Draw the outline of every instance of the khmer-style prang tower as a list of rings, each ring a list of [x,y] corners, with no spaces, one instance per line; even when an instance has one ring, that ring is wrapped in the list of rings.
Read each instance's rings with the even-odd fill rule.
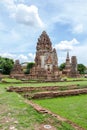
[[[52,44],[49,37],[45,31],[44,30],[38,39],[37,45],[36,48],[35,64],[35,66],[31,69],[30,73],[30,77],[35,79],[36,77],[36,79],[51,80],[59,80],[59,76],[58,65],[58,60],[57,56],[56,49],[54,49],[52,48]]]

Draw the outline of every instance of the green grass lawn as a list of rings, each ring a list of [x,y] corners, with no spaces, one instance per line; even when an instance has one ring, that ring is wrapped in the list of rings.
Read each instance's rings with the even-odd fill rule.
[[[12,93],[6,92],[6,88],[10,86],[31,87],[52,86],[57,86],[64,87],[68,85],[78,85],[78,89],[79,88],[87,87],[87,81],[83,81],[57,82],[39,83],[15,83],[15,80],[14,83],[8,83],[9,84],[4,83],[0,83],[0,130],[4,129],[6,130],[11,129],[9,128],[13,126],[18,130],[35,130],[36,125],[38,127],[40,124],[47,123],[45,124],[49,123],[50,119],[52,119],[51,124],[55,126],[59,130],[73,130],[69,124],[64,123],[60,125],[59,126],[60,122],[56,121],[58,120],[52,118],[47,115],[43,115],[36,112],[31,106],[24,103],[24,98],[20,95],[16,93]],[[70,97],[62,98],[48,99],[42,100],[38,100],[34,101],[36,102],[56,113],[73,121],[74,121],[81,126],[87,129],[87,124],[86,126],[87,118],[87,111],[86,113],[87,105],[87,95],[84,95],[80,96]],[[10,82],[11,82],[10,79],[6,79]]]
[[[45,108],[49,109],[50,110],[54,113],[61,115],[61,116],[66,118],[74,122],[80,126],[86,129],[87,130],[87,95],[81,95],[77,96],[66,97],[58,98],[48,99],[34,100],[34,102],[44,107]]]
[[[68,81],[76,81],[83,80],[81,81],[87,80],[87,78],[84,78],[84,75],[83,77],[77,78],[68,78],[66,77],[64,78]]]
[[[20,84],[21,80],[14,79],[10,78],[4,78],[3,77],[2,82],[9,82],[9,83],[11,82],[16,83],[14,82],[19,82]]]
[[[62,123],[55,118],[52,117],[46,114],[44,115],[45,114],[40,114],[37,112],[29,105],[24,102],[25,99],[18,94],[13,92],[12,93],[6,92],[6,87],[10,86],[10,84],[4,84],[0,83],[0,130],[8,130],[12,129],[19,130],[38,130],[39,126],[42,124],[48,124],[52,125],[56,127],[56,130],[74,130],[70,125],[66,123]]]
[[[10,83],[9,86],[20,87],[36,87],[47,86],[51,87],[49,86],[60,86],[60,90],[64,89],[62,90],[66,89],[66,86],[73,85],[77,85],[78,88],[86,88],[87,86],[87,81],[71,81],[73,82],[69,81],[71,82],[53,82],[39,83],[17,83],[19,84],[15,83]]]
[[[60,86],[60,90],[65,90],[68,88],[65,86],[73,85],[77,85],[79,89],[80,88],[84,88],[85,87],[86,89],[87,85],[87,80],[84,79],[86,78],[75,78],[77,79],[73,78],[67,78],[68,82],[47,82],[43,83],[45,82],[40,83],[34,82],[24,83],[20,80],[9,78],[3,78],[5,79],[1,79],[4,80],[6,82],[10,83],[9,86],[13,86],[18,87],[16,86],[21,87],[36,87],[47,86],[51,87],[49,86]],[[82,80],[83,81],[78,81],[78,80]],[[61,87],[62,85],[62,89]],[[3,83],[4,85],[4,82]]]

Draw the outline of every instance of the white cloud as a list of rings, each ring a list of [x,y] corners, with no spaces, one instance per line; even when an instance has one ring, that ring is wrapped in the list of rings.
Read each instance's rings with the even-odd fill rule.
[[[61,41],[60,43],[56,44],[55,44],[54,48],[65,51],[68,50],[72,50],[74,46],[75,45],[79,43],[75,38],[70,41],[64,40],[66,41]]]
[[[28,55],[30,60],[31,58],[32,62],[33,60],[34,62],[35,54],[29,53]]]
[[[87,44],[83,44],[85,45],[80,45],[76,47],[73,47],[75,48],[71,51],[71,55],[76,55],[77,57],[78,63],[81,63],[87,66],[87,54],[86,56],[87,50]]]
[[[8,10],[8,11],[12,13],[12,12],[16,10],[16,6],[14,2],[14,0],[3,0],[3,3]]]
[[[15,59],[16,57],[16,55],[9,53],[0,53],[0,56],[7,58]]]
[[[30,53],[28,55],[20,54],[19,55],[6,52],[7,53],[0,53],[0,56],[3,57],[13,59],[14,61],[18,59],[19,59],[20,63],[27,62],[33,62],[34,60],[34,54]]]
[[[29,61],[27,56],[23,55],[25,54],[20,54],[17,59],[21,60],[19,61],[22,62],[28,62]]]
[[[14,18],[14,20],[15,18],[17,22],[21,24],[27,25],[33,27],[34,26],[35,27],[39,27],[43,28],[44,26],[44,25],[41,19],[40,18],[38,11],[38,8],[34,5],[28,6],[22,3],[23,4],[16,4],[14,0],[4,0],[4,4],[10,12],[8,13],[10,13],[10,17]]]
[[[40,25],[38,26],[43,27],[43,24],[39,16],[38,12],[38,8],[37,7],[33,5],[29,6],[23,4],[19,4],[18,6],[17,4],[17,12],[15,13],[15,17],[17,21],[17,22],[27,25],[33,26]]]
[[[24,3],[25,0],[14,0],[15,2],[19,2]]]

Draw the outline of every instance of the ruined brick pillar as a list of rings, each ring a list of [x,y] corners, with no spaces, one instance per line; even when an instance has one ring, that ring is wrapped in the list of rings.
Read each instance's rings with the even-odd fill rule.
[[[77,68],[77,60],[76,56],[72,56],[71,59],[71,69],[70,76],[73,77],[77,77],[78,73]]]

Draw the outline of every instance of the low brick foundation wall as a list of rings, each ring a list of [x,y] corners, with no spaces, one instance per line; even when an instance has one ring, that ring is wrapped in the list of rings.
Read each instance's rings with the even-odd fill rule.
[[[57,86],[53,86],[49,87],[20,87],[22,88],[16,87],[11,87],[6,90],[10,92],[25,93],[24,96],[26,98],[31,98],[35,99],[44,98],[50,98],[62,96],[68,96],[82,94],[87,94],[87,88],[81,89],[76,89],[77,86],[68,86],[70,90],[65,90],[61,91],[57,90],[60,88]],[[60,87],[62,87],[61,85]],[[36,91],[38,92],[35,92]]]
[[[11,87],[7,88],[7,91],[12,92],[27,92],[40,91],[54,91],[62,89],[61,90],[63,89],[63,86],[46,86],[44,87]],[[76,89],[78,87],[76,85],[72,85],[70,86],[64,86],[64,88],[69,89]]]
[[[45,92],[35,93],[32,98],[35,99],[46,98],[50,98],[62,96],[67,96],[76,95],[83,94],[87,94],[87,89],[77,89],[73,90],[68,90],[64,91],[52,92]]]

